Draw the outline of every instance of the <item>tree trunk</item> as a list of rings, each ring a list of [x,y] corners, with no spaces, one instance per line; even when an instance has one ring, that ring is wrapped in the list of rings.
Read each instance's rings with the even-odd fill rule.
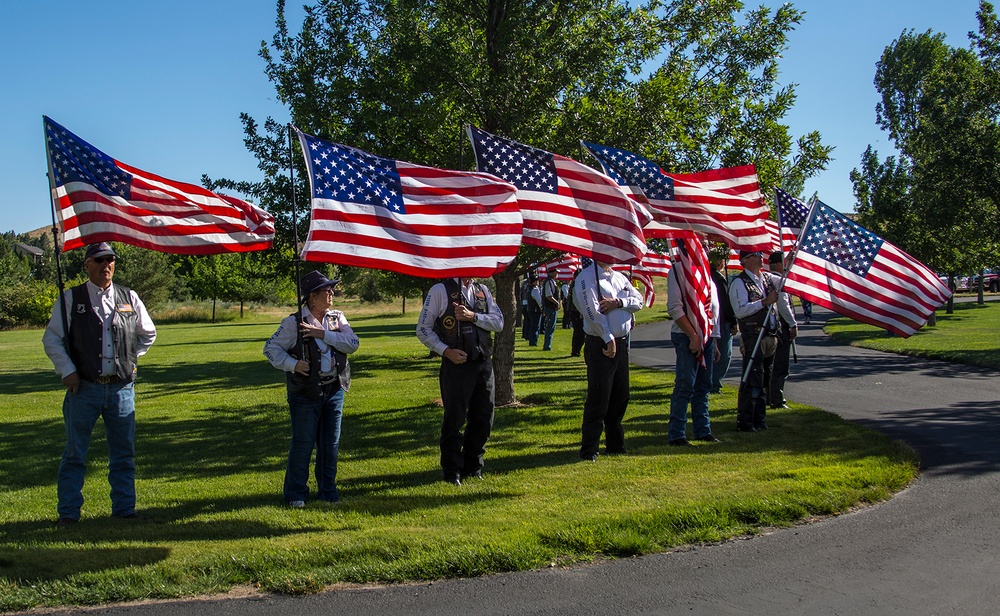
[[[979,273],[978,281],[977,285],[977,303],[983,306],[984,302],[984,280],[985,270],[981,269]]]
[[[240,319],[243,319],[244,313],[244,303],[242,299],[240,301]]]
[[[513,373],[517,306],[515,298],[515,289],[517,280],[515,260],[503,271],[498,273],[493,276],[496,287],[495,299],[504,317],[504,329],[495,335],[494,344],[493,362],[495,383],[495,406],[506,406],[516,402]]]
[[[936,326],[937,322],[937,316],[936,311],[931,313],[929,318],[928,321],[928,326]],[[951,305],[951,301],[949,298],[948,304]]]
[[[211,321],[214,325],[216,322],[216,299],[213,295],[212,319]]]
[[[405,293],[402,297],[402,315],[405,316],[406,312],[406,298]]]

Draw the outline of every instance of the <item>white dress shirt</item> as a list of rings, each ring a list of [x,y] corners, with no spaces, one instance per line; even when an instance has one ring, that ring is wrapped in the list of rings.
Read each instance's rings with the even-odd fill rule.
[[[583,317],[584,323],[584,330],[586,334],[599,337],[607,344],[613,339],[623,337],[630,332],[632,320],[632,315],[643,307],[643,297],[629,282],[623,274],[614,270],[606,270],[598,266],[599,278],[595,271],[595,267],[592,265],[583,269],[577,278],[574,290],[574,300]],[[606,315],[599,312],[600,298],[621,300],[623,307],[610,310]],[[598,294],[598,283],[600,290]]]

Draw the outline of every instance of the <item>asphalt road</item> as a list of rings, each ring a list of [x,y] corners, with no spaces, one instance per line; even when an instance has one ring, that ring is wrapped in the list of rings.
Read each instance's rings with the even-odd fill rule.
[[[329,614],[436,614],[473,612],[478,615],[523,614],[692,614],[717,615],[1000,614],[1000,526],[996,512],[1000,481],[1000,372],[873,352],[834,344],[820,330],[825,313],[817,308],[813,325],[801,328],[797,363],[786,386],[786,398],[821,407],[910,443],[922,456],[922,475],[911,487],[887,502],[857,512],[748,539],[564,570],[548,570],[414,585],[344,590],[304,597],[276,597],[157,604],[89,610],[99,614],[223,616],[279,613],[285,616]],[[664,347],[668,323],[640,327],[633,338],[632,361],[672,370],[673,350]],[[720,437],[728,427],[715,426]],[[730,374],[738,372],[738,358]]]

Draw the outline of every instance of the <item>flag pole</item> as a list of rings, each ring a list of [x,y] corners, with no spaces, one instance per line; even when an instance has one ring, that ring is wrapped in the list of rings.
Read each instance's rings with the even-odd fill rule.
[[[45,149],[48,171],[46,175],[50,189],[49,193],[52,219],[53,248],[57,269],[57,282],[59,293],[60,312],[63,325],[63,342],[65,343],[69,335],[69,325],[65,310],[64,285],[60,254],[62,249],[57,222],[55,198],[55,188],[50,149],[47,144]],[[43,114],[43,133],[48,144],[48,137],[45,130],[45,118]]]
[[[300,284],[300,262],[299,241],[297,229],[297,204],[295,187],[294,162],[293,132],[298,132],[294,125],[289,122],[288,127],[289,161],[289,169],[291,200],[291,206],[293,226],[293,236],[294,268],[296,295],[296,317],[297,325],[296,332],[298,336],[302,318],[302,308],[304,301]],[[306,358],[303,347],[300,353],[302,358]],[[303,338],[303,346],[305,342]]]

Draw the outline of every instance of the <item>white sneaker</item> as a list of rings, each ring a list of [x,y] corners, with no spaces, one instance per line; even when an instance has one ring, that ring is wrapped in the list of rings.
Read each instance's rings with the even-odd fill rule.
[[[301,509],[305,508],[305,502],[301,500],[295,500],[297,501],[292,501],[288,503],[288,507],[295,509]]]

